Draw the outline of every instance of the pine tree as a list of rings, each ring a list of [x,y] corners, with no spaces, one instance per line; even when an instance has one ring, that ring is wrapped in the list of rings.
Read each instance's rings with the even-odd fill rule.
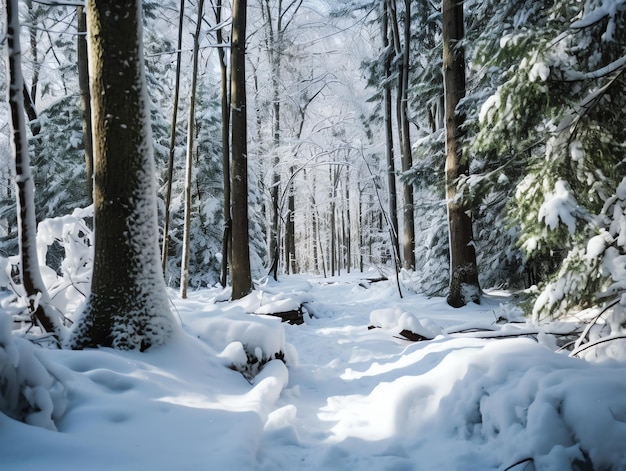
[[[485,101],[480,113],[481,128],[476,148],[487,156],[506,155],[508,160],[497,178],[514,188],[514,197],[507,208],[511,224],[519,227],[519,242],[530,261],[539,266],[547,278],[553,275],[555,280],[574,279],[587,270],[570,256],[567,264],[561,267],[561,261],[588,240],[594,219],[618,186],[624,169],[621,147],[624,140],[624,99],[623,94],[625,21],[623,5],[615,4],[614,10],[606,9],[604,3],[592,1],[583,4],[568,0],[550,2],[541,9],[533,3],[517,5],[514,16],[518,27],[498,40],[499,53],[491,56],[485,46],[478,55],[491,70],[502,70],[502,77],[495,93]],[[593,301],[593,293],[573,281],[561,286],[559,302],[547,294],[541,297],[534,312],[543,314],[561,312],[572,305],[565,300],[570,293],[582,305]]]

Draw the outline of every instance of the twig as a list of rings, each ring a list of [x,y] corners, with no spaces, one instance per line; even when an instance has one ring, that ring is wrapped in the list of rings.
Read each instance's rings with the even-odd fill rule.
[[[576,356],[586,350],[594,347],[600,344],[615,340],[626,339],[626,334],[619,334],[621,335],[610,336],[604,337],[595,341],[587,343],[581,347],[576,349],[570,353],[570,357]]]
[[[534,458],[531,457],[525,458],[509,466],[502,471],[509,471],[514,468],[521,464],[530,462],[534,462]]]
[[[575,350],[579,348],[584,340],[587,336],[592,328],[603,314],[609,310],[610,308],[614,306],[620,302],[620,298],[619,298],[610,303],[595,316],[587,325],[580,337],[576,340],[575,345]]]

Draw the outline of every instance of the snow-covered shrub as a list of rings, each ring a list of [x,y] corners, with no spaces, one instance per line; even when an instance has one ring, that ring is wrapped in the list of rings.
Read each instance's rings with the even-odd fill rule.
[[[89,291],[93,260],[93,249],[92,232],[85,220],[93,218],[93,206],[83,209],[76,209],[70,215],[54,218],[45,219],[38,225],[37,238],[37,250],[41,266],[42,276],[49,293],[53,306],[66,316],[71,314],[85,298]],[[60,255],[58,260],[51,260],[51,252],[53,248]]]
[[[66,391],[64,385],[55,378],[38,356],[36,347],[26,340],[13,336],[11,332],[11,319],[6,312],[0,309],[0,412],[20,421],[52,430],[56,430],[55,422],[61,418],[66,408]]]
[[[71,316],[89,293],[93,256],[92,232],[85,220],[93,218],[93,210],[91,206],[85,209],[75,209],[71,215],[46,219],[39,223],[37,234],[37,249],[41,274],[51,300],[52,308],[66,317]],[[24,291],[19,281],[12,276],[15,267],[20,264],[17,255],[9,258],[0,258],[0,285],[12,295],[3,299],[3,308],[13,316],[20,316],[27,320],[23,315],[27,308],[24,299]]]
[[[216,350],[226,366],[240,372],[249,380],[255,377],[262,369],[264,365],[275,359],[282,360],[288,365],[297,364],[297,354],[295,348],[290,344],[286,342],[284,328],[279,319],[248,314],[242,311],[234,311],[206,320],[204,332],[200,337]]]

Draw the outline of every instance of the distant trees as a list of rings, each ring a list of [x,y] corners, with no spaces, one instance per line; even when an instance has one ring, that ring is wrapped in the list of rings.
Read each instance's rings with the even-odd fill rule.
[[[192,288],[229,282],[229,267],[235,298],[250,291],[253,275],[314,271],[333,275],[357,266],[388,265],[395,257],[410,269],[415,255],[420,269],[409,273],[411,287],[431,295],[447,295],[454,306],[478,299],[479,285],[518,288],[538,283],[541,294],[533,310],[538,318],[595,302],[599,292],[612,299],[620,293],[609,260],[622,254],[618,224],[623,198],[621,144],[624,139],[621,87],[624,81],[624,6],[617,2],[613,13],[596,1],[552,0],[540,8],[532,1],[508,2],[465,0],[465,19],[460,3],[411,2],[403,0],[337,0],[330,15],[299,0],[260,0],[251,9],[237,2],[234,27],[249,19],[254,30],[245,49],[241,29],[231,35],[230,2],[214,1],[215,26],[196,43],[198,74],[187,73],[193,66],[190,14],[180,16],[177,28],[163,10],[176,11],[178,0],[144,0],[145,59],[153,150],[166,204],[156,201],[159,216],[165,213],[163,267],[168,285],[187,284]],[[27,2],[21,13],[29,18],[23,57],[26,79],[21,91],[25,111],[35,193],[35,220],[67,214],[90,203],[89,118],[81,8]],[[17,212],[12,181],[16,174],[3,166],[0,199],[0,249],[3,257],[18,254]],[[182,155],[187,152],[190,164],[187,235],[184,231]],[[192,76],[197,76],[194,112],[189,115],[191,100],[171,100],[177,89],[192,95]],[[47,260],[59,274],[63,250],[55,246]],[[355,70],[364,69],[372,97],[367,101]],[[367,13],[355,29],[354,14]],[[187,143],[177,127],[191,130]],[[249,85],[251,107],[245,100],[244,86]],[[233,40],[229,71],[226,51]],[[598,250],[589,252],[587,245],[592,239]],[[220,75],[210,73],[219,63]]]
[[[93,127],[94,135],[95,183],[94,195],[95,229],[94,263],[91,290],[83,313],[76,323],[68,341],[69,346],[78,349],[100,346],[109,346],[122,349],[145,349],[163,344],[169,337],[174,327],[160,266],[153,155],[147,92],[143,61],[141,0],[125,0],[112,4],[106,1],[89,0],[86,7],[91,54]]]

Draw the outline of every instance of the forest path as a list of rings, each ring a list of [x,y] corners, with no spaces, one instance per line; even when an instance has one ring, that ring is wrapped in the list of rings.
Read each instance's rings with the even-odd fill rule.
[[[416,298],[414,294],[401,299],[394,282],[368,283],[363,274],[358,273],[338,280],[310,280],[308,290],[313,300],[304,305],[313,316],[300,326],[285,325],[287,340],[298,351],[299,365],[289,365],[289,381],[266,425],[265,438],[260,446],[259,460],[263,469],[275,470],[287,463],[297,463],[298,469],[324,469],[340,467],[346,469],[367,467],[368,462],[378,469],[413,469],[405,453],[397,448],[393,430],[385,430],[389,418],[384,410],[373,410],[367,399],[381,383],[392,382],[402,375],[402,356],[420,349],[419,345],[399,338],[387,329],[369,329],[371,312],[389,310],[411,313],[442,328],[465,322],[463,310],[452,310],[439,299]],[[423,360],[424,373],[436,366],[450,352],[443,347],[440,352],[426,355]],[[493,321],[493,305],[471,308],[472,319],[487,322]],[[353,451],[363,449],[362,455]]]

